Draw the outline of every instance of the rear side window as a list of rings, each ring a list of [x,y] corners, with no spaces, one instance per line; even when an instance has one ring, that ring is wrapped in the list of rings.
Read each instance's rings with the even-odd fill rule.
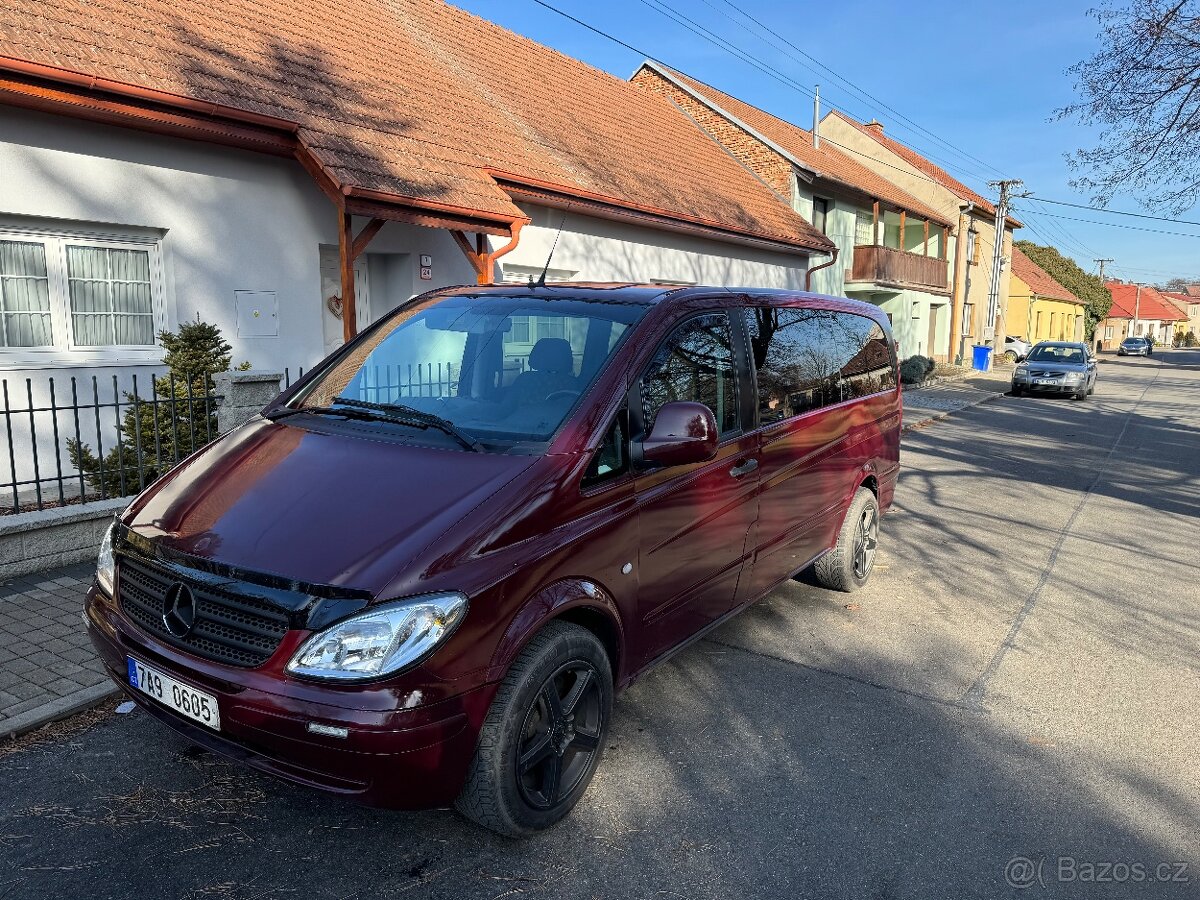
[[[644,428],[649,432],[659,409],[668,401],[693,401],[705,404],[714,414],[721,435],[738,429],[737,375],[732,346],[732,337],[729,316],[723,312],[695,317],[680,325],[669,337],[655,356],[642,380],[641,388]]]
[[[756,375],[756,386],[760,424],[769,424],[850,399],[869,395],[895,386],[895,354],[882,328],[871,319],[845,312],[817,309],[782,307],[761,307],[747,310]]]

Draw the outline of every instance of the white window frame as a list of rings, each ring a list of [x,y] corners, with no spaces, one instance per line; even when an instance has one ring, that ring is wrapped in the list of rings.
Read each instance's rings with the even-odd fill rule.
[[[42,243],[46,260],[52,343],[42,347],[0,347],[0,370],[69,366],[161,363],[162,349],[157,342],[157,334],[169,328],[166,312],[165,284],[161,237],[82,230],[18,227],[0,225],[0,240]],[[79,345],[75,343],[70,303],[67,252],[67,245],[147,251],[149,255],[150,284],[155,342],[148,345]]]

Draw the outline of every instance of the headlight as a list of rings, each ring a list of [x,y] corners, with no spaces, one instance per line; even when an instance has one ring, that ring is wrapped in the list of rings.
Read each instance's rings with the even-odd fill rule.
[[[1028,374],[1028,367],[1024,365],[1018,365],[1015,370],[1015,374],[1024,376]]]
[[[1064,374],[1064,380],[1069,381],[1078,381],[1083,378],[1083,374],[1076,372],[1069,372]]]
[[[100,586],[111,596],[114,589],[115,562],[113,553],[112,538],[115,526],[115,522],[108,527],[103,537],[99,548],[97,562],[97,580]]]
[[[310,637],[288,663],[287,670],[293,674],[333,680],[360,680],[380,677],[416,663],[430,653],[451,634],[465,615],[468,604],[467,597],[459,593],[442,593],[416,597],[376,607],[342,621]]]

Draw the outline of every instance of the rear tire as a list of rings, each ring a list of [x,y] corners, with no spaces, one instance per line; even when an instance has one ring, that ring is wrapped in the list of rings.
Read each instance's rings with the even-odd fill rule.
[[[879,507],[876,498],[870,490],[860,487],[853,498],[838,535],[837,542],[833,549],[816,561],[814,571],[818,582],[827,589],[849,593],[857,590],[866,583],[873,568],[878,545]]]
[[[506,673],[481,729],[476,752],[455,808],[479,825],[508,837],[525,837],[552,826],[568,814],[583,795],[598,766],[607,735],[613,696],[613,678],[609,659],[601,642],[588,630],[573,624],[553,620],[532,638]]]
[[[1009,350],[1004,353],[1005,358],[1010,362],[1015,363],[1018,361],[1018,355],[1014,350]]]

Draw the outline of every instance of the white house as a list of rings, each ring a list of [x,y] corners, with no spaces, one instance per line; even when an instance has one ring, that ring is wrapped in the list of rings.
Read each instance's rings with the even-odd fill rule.
[[[653,281],[804,288],[811,255],[828,260],[832,244],[664,99],[436,0],[336,0],[291,16],[250,0],[211,0],[201,8],[149,0],[79,24],[74,2],[46,0],[8,12],[0,46],[0,371],[15,399],[30,389],[39,408],[50,373],[63,385],[73,375],[88,392],[94,376],[108,396],[162,360],[154,334],[197,316],[220,326],[233,348],[233,361],[265,369],[310,366],[359,328],[420,292],[443,285],[530,278],[550,261],[550,277],[603,281]],[[37,433],[43,453],[55,446],[44,425]],[[22,451],[2,472],[27,467]]]

